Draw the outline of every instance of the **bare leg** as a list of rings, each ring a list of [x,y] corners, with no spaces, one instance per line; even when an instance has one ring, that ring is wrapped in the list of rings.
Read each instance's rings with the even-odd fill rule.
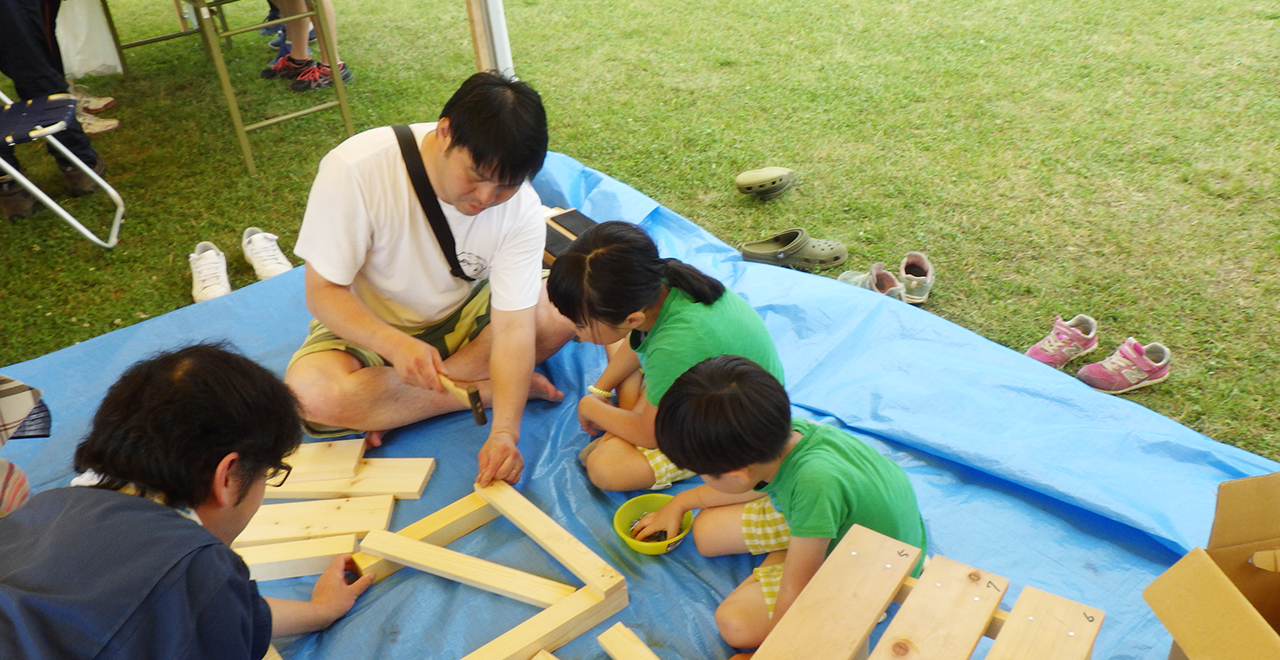
[[[305,18],[285,22],[286,39],[291,43],[290,56],[298,60],[305,60],[309,58],[308,39],[311,23],[309,19]],[[307,11],[304,0],[280,0],[275,3],[280,10],[282,16],[293,16]]]
[[[406,425],[433,416],[465,409],[465,405],[448,392],[431,390],[409,385],[400,380],[392,367],[364,367],[352,355],[339,351],[324,351],[302,357],[286,372],[285,381],[293,390],[302,405],[304,418],[316,423],[360,430],[384,430]],[[492,391],[488,377],[488,353],[492,345],[491,328],[486,328],[469,344],[445,361],[447,372],[458,381],[475,383],[487,405],[492,403]],[[557,312],[546,298],[545,288],[537,309],[536,362],[543,362],[573,336],[573,325]],[[564,396],[544,376],[535,373],[530,386],[530,398],[558,400]]]
[[[602,437],[594,450],[588,455],[586,460],[588,476],[595,486],[606,491],[622,491],[643,489],[652,487],[655,482],[655,475],[645,456],[634,445],[612,434],[607,434]]]
[[[746,503],[702,509],[695,518],[692,528],[692,534],[699,553],[708,557],[750,553],[744,538],[742,520]]]
[[[717,626],[723,639],[731,646],[738,648],[756,648],[763,642],[773,626],[760,583],[753,573],[737,587],[718,607],[715,616]],[[786,550],[769,553],[762,566],[777,564],[785,560]]]

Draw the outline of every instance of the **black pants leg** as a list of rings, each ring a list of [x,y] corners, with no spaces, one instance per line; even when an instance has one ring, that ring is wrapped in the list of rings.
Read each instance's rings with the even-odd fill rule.
[[[12,79],[18,96],[23,100],[67,92],[68,86],[60,66],[56,69],[48,50],[57,47],[51,40],[53,26],[44,24],[45,8],[43,0],[0,0],[0,72]],[[97,162],[97,155],[78,121],[72,118],[66,130],[54,136],[74,154],[91,166]],[[18,163],[10,147],[0,141],[0,157],[16,167]],[[63,158],[50,147],[49,151],[62,166],[67,164]]]

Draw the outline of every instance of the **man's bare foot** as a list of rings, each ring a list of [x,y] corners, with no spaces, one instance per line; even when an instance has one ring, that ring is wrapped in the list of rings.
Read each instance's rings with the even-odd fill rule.
[[[386,432],[387,431],[367,431],[365,435],[365,441],[366,447],[380,447],[382,444],[382,439]]]
[[[538,399],[556,402],[561,401],[564,397],[564,393],[558,390],[552,382],[541,374],[535,371],[532,376],[529,393],[529,399]]]

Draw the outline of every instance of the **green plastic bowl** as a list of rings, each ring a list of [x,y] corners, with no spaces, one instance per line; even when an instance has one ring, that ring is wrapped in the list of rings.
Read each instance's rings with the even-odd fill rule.
[[[683,518],[679,535],[662,541],[646,542],[633,538],[630,527],[644,515],[658,510],[673,498],[670,494],[650,493],[630,499],[618,508],[613,519],[613,526],[617,534],[631,548],[640,553],[650,555],[659,555],[669,552],[678,546],[691,529],[693,518],[692,511],[686,512]]]

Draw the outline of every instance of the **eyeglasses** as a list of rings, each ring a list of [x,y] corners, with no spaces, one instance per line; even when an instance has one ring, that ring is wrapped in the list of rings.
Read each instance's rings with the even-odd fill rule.
[[[284,463],[280,463],[279,465],[268,469],[266,473],[266,485],[273,487],[279,487],[284,484],[291,472],[291,465]]]

